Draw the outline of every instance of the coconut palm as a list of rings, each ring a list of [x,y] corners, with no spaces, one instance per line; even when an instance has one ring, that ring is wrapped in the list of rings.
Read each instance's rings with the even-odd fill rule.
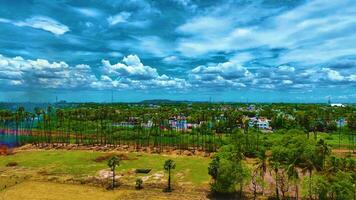
[[[110,168],[112,172],[112,189],[115,188],[115,173],[116,167],[118,167],[120,163],[120,161],[118,157],[116,156],[111,157],[108,161],[108,165]]]
[[[267,171],[267,156],[265,152],[266,151],[261,151],[258,155],[258,159],[255,165],[256,165],[256,170],[258,170],[263,182],[264,182],[265,175]],[[262,194],[264,194],[264,188],[262,183]]]
[[[173,160],[169,159],[170,160],[166,160],[164,164],[164,168],[167,172],[168,170],[168,186],[165,191],[170,192],[172,191],[171,182],[171,170],[174,169],[175,169],[175,162]]]
[[[295,161],[287,166],[287,171],[288,179],[292,181],[295,185],[295,199],[298,199],[299,190],[298,186],[300,178],[299,179],[298,169],[297,171],[296,159]]]
[[[316,152],[318,156],[320,159],[320,166],[321,170],[324,169],[325,165],[326,157],[331,154],[331,149],[329,145],[326,142],[325,143],[323,139],[320,139],[317,144],[316,148],[317,152]]]
[[[279,169],[281,165],[279,161],[277,160],[271,159],[269,160],[270,164],[269,165],[271,166],[271,170],[273,170],[275,175],[275,184],[276,198],[279,199],[280,199],[279,196],[279,186],[278,182],[279,178]]]

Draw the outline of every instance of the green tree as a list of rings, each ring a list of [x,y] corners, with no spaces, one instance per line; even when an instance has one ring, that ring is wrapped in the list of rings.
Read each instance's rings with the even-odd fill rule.
[[[209,173],[215,181],[211,185],[211,190],[216,193],[231,193],[236,192],[236,186],[239,185],[240,187],[240,194],[242,197],[242,189],[245,182],[244,182],[249,176],[249,172],[248,168],[244,165],[242,161],[243,157],[242,153],[233,145],[226,145],[221,147],[212,162],[209,167]]]
[[[263,183],[264,181],[265,175],[267,171],[267,164],[268,166],[267,160],[267,156],[265,152],[265,150],[261,150],[258,154],[258,159],[255,165],[256,165],[256,169],[259,173],[260,176],[262,180]],[[262,184],[262,194],[264,194],[264,187]]]
[[[220,162],[220,160],[218,156],[214,156],[211,163],[209,165],[208,169],[208,173],[212,178],[214,181],[215,184],[218,176],[218,170]]]
[[[112,185],[111,187],[112,189],[115,188],[116,184],[115,183],[115,173],[116,167],[118,167],[120,163],[120,161],[118,157],[116,156],[111,157],[108,161],[108,166],[110,167],[112,174]]]
[[[166,160],[164,164],[164,168],[167,172],[168,170],[168,184],[166,189],[165,190],[166,192],[170,192],[172,191],[171,182],[171,171],[173,168],[174,170],[176,166],[174,161],[170,159],[168,160]]]

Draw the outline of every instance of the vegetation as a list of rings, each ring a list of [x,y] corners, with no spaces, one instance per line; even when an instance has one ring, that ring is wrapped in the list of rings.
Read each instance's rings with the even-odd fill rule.
[[[140,178],[138,178],[136,179],[135,188],[139,190],[143,188],[143,180]]]
[[[89,147],[94,150],[98,149],[109,150],[117,149],[131,151],[172,154],[170,158],[157,154],[128,153],[126,158],[115,154],[104,154],[99,152],[67,151],[53,151],[25,152],[5,157],[0,160],[0,168],[45,168],[47,173],[66,174],[81,178],[94,175],[110,166],[111,189],[115,187],[115,170],[120,170],[120,174],[134,174],[137,169],[152,169],[149,176],[131,175],[132,188],[141,189],[146,179],[155,174],[159,177],[164,176],[163,168],[167,173],[168,182],[165,191],[172,191],[172,175],[175,182],[188,182],[197,188],[201,184],[208,185],[210,176],[210,191],[215,195],[233,195],[237,198],[245,198],[257,199],[262,196],[278,199],[353,199],[355,195],[356,169],[356,161],[354,157],[355,128],[356,110],[351,106],[334,108],[326,105],[296,104],[261,104],[251,109],[242,104],[198,104],[137,105],[119,104],[102,105],[98,104],[86,104],[73,108],[56,109],[55,107],[49,107],[45,110],[37,108],[34,113],[26,112],[24,108],[19,108],[14,112],[1,110],[0,117],[1,137],[10,138],[15,145],[30,143],[37,148],[74,148]],[[257,124],[253,124],[252,117],[270,119],[270,129],[259,129]],[[153,185],[145,184],[145,190]],[[158,187],[164,187],[158,183],[152,183]],[[195,157],[191,155],[200,155],[206,157]],[[170,120],[175,120],[174,125]]]
[[[119,158],[116,156],[111,157],[108,161],[108,166],[110,167],[112,174],[112,183],[111,187],[113,190],[116,186],[115,181],[115,176],[116,178],[115,173],[116,167],[119,166],[120,162]]]
[[[175,167],[175,162],[171,159],[169,159],[165,161],[164,166],[164,168],[167,172],[168,170],[168,179],[167,188],[165,190],[166,192],[170,192],[172,191],[171,180],[171,170],[175,169],[176,165]]]
[[[213,182],[211,185],[211,191],[219,193],[233,193],[236,189],[236,185],[240,185],[240,192],[242,195],[242,189],[245,183],[245,181],[248,176],[248,170],[246,166],[242,163],[243,156],[242,152],[241,152],[232,145],[227,145],[220,148],[218,152],[214,157],[212,161],[209,166],[209,174],[212,176]]]
[[[191,150],[216,151],[220,146],[229,144],[234,136],[234,132],[237,128],[246,134],[255,134],[259,141],[261,136],[271,138],[262,134],[256,127],[249,125],[248,117],[264,117],[270,120],[270,126],[277,136],[279,131],[294,129],[298,129],[304,132],[306,136],[316,139],[320,137],[320,133],[329,133],[322,136],[331,139],[330,143],[333,147],[354,149],[355,137],[355,121],[356,111],[354,106],[338,107],[331,107],[326,105],[304,104],[264,104],[256,105],[251,110],[247,104],[213,104],[197,103],[193,104],[184,103],[180,104],[164,104],[160,105],[140,104],[83,104],[76,107],[62,108],[56,108],[52,105],[45,108],[35,108],[33,112],[26,111],[23,107],[19,107],[16,111],[0,110],[0,129],[4,132],[10,132],[17,137],[13,139],[16,144],[32,143],[43,146],[48,144],[65,145],[69,144],[86,145],[128,145],[136,149],[148,147],[155,148],[156,151],[161,152],[166,148],[177,148],[183,150]],[[182,118],[192,127],[183,129],[171,126],[169,121],[171,117]],[[340,119],[346,122],[338,125]]]

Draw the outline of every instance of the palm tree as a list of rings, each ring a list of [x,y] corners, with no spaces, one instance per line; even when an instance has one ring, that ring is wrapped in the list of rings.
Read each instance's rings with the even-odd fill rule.
[[[52,142],[52,135],[51,120],[52,108],[53,107],[49,106],[47,108],[47,115],[48,119],[47,117],[48,121],[47,119],[48,123],[48,138],[49,136],[48,140],[49,144],[52,144],[53,140]]]
[[[292,181],[295,185],[295,199],[299,199],[298,194],[299,194],[299,190],[298,186],[299,182],[299,176],[296,163],[296,159],[294,162],[289,165],[288,164],[287,171],[288,179]]]
[[[309,187],[308,191],[309,195],[309,199],[312,199],[312,172],[315,168],[315,164],[313,160],[309,159],[305,159],[303,163],[302,162],[303,170],[304,171],[308,171],[309,177],[309,184],[308,188]]]
[[[168,186],[165,191],[167,192],[171,192],[172,191],[171,184],[171,170],[174,169],[175,169],[175,164],[173,160],[169,159],[170,160],[166,160],[164,164],[164,168],[167,172],[168,170]]]
[[[115,170],[118,165],[119,167],[120,162],[119,164],[120,161],[118,157],[116,156],[111,157],[108,161],[108,165],[110,168],[112,172],[112,189],[116,188],[115,187]]]
[[[264,181],[265,175],[267,171],[267,156],[264,150],[262,151],[258,154],[258,159],[256,165],[255,163],[256,167],[256,170],[258,170],[262,179],[263,183]],[[262,194],[264,194],[264,188],[262,183]]]
[[[19,141],[17,140],[19,140],[18,135],[19,137],[19,130],[21,133],[22,126],[22,122],[24,117],[25,111],[25,110],[23,106],[20,106],[17,110],[15,114],[16,129],[15,136],[16,141],[16,145],[19,145]]]
[[[317,153],[321,160],[320,162],[321,162],[320,164],[321,170],[324,169],[325,165],[326,156],[327,156],[331,154],[331,149],[329,145],[322,139],[320,139],[317,144]]]
[[[278,173],[279,175],[279,169],[281,165],[279,161],[270,159],[270,161],[269,159],[270,165],[275,174],[275,184],[276,198],[279,199],[280,199],[279,196],[279,187],[278,182],[279,178]]]

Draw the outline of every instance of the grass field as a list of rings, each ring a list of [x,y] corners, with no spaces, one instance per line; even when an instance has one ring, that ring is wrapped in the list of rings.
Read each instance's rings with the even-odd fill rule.
[[[0,174],[2,178],[0,182],[0,191],[19,183],[34,180],[57,180],[54,182],[66,182],[65,180],[75,179],[76,180],[86,179],[89,177],[98,177],[101,171],[108,171],[107,160],[98,161],[97,158],[106,157],[112,153],[95,152],[74,150],[73,151],[61,150],[32,150],[30,151],[21,151],[9,156],[2,156],[0,160]],[[176,162],[176,168],[173,172],[173,183],[176,183],[183,187],[207,189],[210,178],[207,172],[208,163],[210,162],[210,158],[190,156],[174,156],[140,153],[124,153],[125,160],[121,161],[120,165],[116,171],[121,176],[119,180],[124,185],[130,185],[133,189],[136,178],[141,177],[148,183],[161,187],[166,181],[167,177],[163,168],[164,161],[170,158]],[[148,168],[153,170],[148,174],[137,174],[133,172],[138,168]],[[8,164],[16,162],[18,166],[9,167]],[[58,181],[60,179],[63,181]]]
[[[334,149],[339,149],[339,145],[340,145],[340,149],[347,149],[352,148],[352,141],[349,134],[344,133],[340,134],[340,141],[338,132],[328,133],[322,132],[318,132],[317,134],[317,138],[319,139],[323,139]],[[272,133],[266,133],[266,134],[262,136],[262,138],[264,137],[268,139],[271,143],[279,139],[284,135],[282,134]],[[314,135],[311,131],[310,133],[310,139],[313,140],[314,140]],[[354,138],[356,141],[356,136],[355,135]],[[355,140],[355,145],[356,147],[356,142]]]
[[[0,192],[0,200],[17,200],[21,199],[42,200],[67,200],[71,199],[80,200],[116,200],[123,199],[127,200],[134,199],[156,199],[160,200],[167,199],[174,199],[178,200],[187,199],[206,199],[206,193],[192,192],[193,191],[183,193],[174,191],[171,193],[163,193],[162,190],[156,189],[142,190],[138,191],[133,189],[121,188],[117,189],[113,191],[109,191],[101,188],[83,185],[76,185],[52,183],[46,182],[31,181],[27,181],[22,183]]]

